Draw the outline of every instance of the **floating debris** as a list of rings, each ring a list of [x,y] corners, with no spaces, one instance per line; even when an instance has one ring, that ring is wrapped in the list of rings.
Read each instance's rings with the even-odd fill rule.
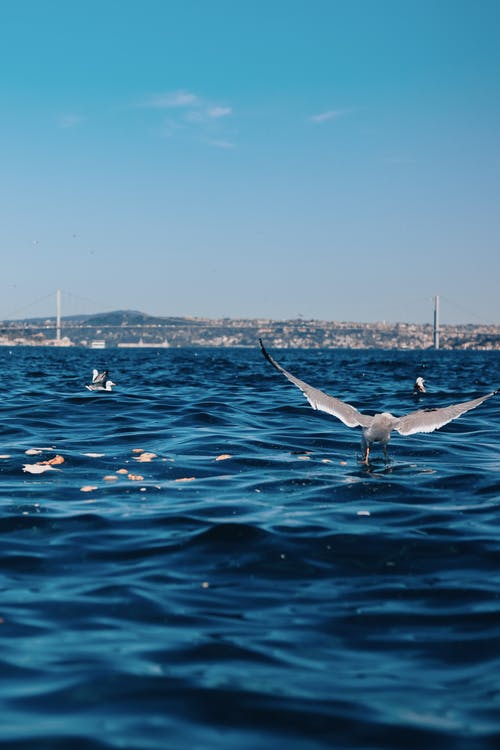
[[[182,477],[184,478],[179,478],[175,479],[175,482],[188,482],[195,481],[196,479],[196,477]]]
[[[105,481],[114,481],[118,480],[118,476],[116,475],[107,475],[103,477],[104,482]]]
[[[132,473],[128,474],[128,479],[132,481],[143,481],[144,479],[145,478],[141,475],[131,474]]]
[[[44,452],[40,449],[36,449],[32,448],[31,449],[27,449],[25,452],[26,455],[39,455],[43,453]]]
[[[61,455],[57,455],[52,458],[52,459],[44,461],[37,462],[38,465],[58,465],[64,463],[65,459]]]
[[[1,454],[0,457],[0,459],[9,459],[11,456],[7,454]]]
[[[96,490],[99,488],[96,486],[90,485],[86,485],[82,487],[81,486],[80,491],[85,492],[91,492]]]
[[[37,474],[44,473],[45,471],[54,469],[54,466],[64,463],[64,459],[61,455],[56,455],[51,459],[44,461],[40,461],[33,464],[23,464],[23,471],[28,473]]]
[[[128,470],[123,468],[121,469],[119,469],[115,472],[118,474],[128,474]]]
[[[89,452],[87,453],[83,453],[84,456],[92,458],[98,458],[103,457],[106,455],[103,453],[99,453]]]
[[[23,471],[29,473],[36,474],[40,474],[46,471],[51,470],[55,470],[53,466],[49,464],[35,463],[37,464],[23,464]]]
[[[219,461],[226,460],[232,458],[232,455],[230,454],[221,454],[215,458],[215,461]]]
[[[140,462],[149,462],[153,460],[155,458],[157,458],[157,454],[150,452],[142,452],[140,455],[132,457],[137,461]]]

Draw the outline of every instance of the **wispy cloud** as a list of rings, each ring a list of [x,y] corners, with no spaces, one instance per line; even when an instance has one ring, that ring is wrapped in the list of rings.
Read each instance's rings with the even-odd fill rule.
[[[228,150],[233,149],[236,147],[234,143],[228,140],[218,139],[210,139],[206,141],[210,146],[215,148],[224,149]]]
[[[228,116],[232,114],[232,107],[217,106],[213,106],[207,110],[207,114],[210,118],[217,119]]]
[[[186,90],[176,90],[176,91],[153,94],[142,102],[141,106],[146,108],[161,109],[177,109],[187,111],[186,116],[191,121],[200,121],[205,118],[214,119],[218,119],[229,116],[233,113],[232,107],[228,106],[211,103],[194,93]]]
[[[176,91],[152,95],[142,103],[142,106],[151,108],[166,109],[187,108],[196,107],[199,103],[199,99],[197,95],[191,92],[184,90],[178,90]]]
[[[163,136],[170,137],[183,128],[183,127],[179,122],[169,117],[164,120],[163,125],[161,132]]]
[[[67,113],[59,116],[57,120],[58,127],[65,129],[74,127],[78,125],[83,121],[83,117],[77,114],[73,113]]]
[[[172,136],[179,131],[187,132],[213,146],[220,148],[234,148],[235,146],[226,136],[223,121],[234,114],[231,106],[214,102],[188,90],[181,89],[173,91],[154,94],[143,100],[140,106],[144,108],[163,110],[168,110],[168,118],[165,124],[164,135]]]
[[[211,106],[201,105],[203,106],[190,108],[188,112],[184,115],[186,120],[192,123],[200,123],[219,120],[225,117],[232,115],[232,108],[225,106]]]
[[[338,110],[330,110],[326,111],[310,116],[309,119],[312,122],[316,124],[321,124],[330,121],[338,119],[343,116],[349,113],[352,110],[346,109],[342,109]]]

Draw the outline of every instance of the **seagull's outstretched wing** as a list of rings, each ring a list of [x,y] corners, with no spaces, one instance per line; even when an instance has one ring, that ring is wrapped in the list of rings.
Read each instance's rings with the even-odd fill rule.
[[[426,433],[431,432],[442,427],[468,411],[475,408],[500,391],[496,390],[479,398],[465,402],[441,408],[420,410],[408,414],[398,419],[395,423],[393,428],[401,435],[408,435],[418,433]]]
[[[106,380],[108,379],[108,374],[109,374],[108,370],[106,370],[101,373],[97,372],[99,371],[95,369],[93,371],[93,376],[92,383],[97,385],[104,385]]]
[[[356,426],[369,427],[373,420],[373,417],[362,414],[352,406],[334,397],[330,396],[295,377],[276,362],[267,351],[264,346],[261,339],[258,340],[263,354],[266,359],[293,384],[300,389],[313,409],[328,413],[338,418],[348,427],[358,427]]]

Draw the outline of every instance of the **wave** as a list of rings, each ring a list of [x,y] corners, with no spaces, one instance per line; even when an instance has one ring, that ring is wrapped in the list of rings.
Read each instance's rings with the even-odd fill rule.
[[[498,457],[498,401],[494,398],[437,433],[391,440],[387,465],[377,453],[369,468],[359,463],[359,435],[330,417],[312,411],[302,397],[267,366],[257,350],[222,352],[188,350],[91,352],[87,350],[13,351],[0,353],[12,377],[1,403],[0,489],[2,538],[0,592],[1,697],[7,712],[0,731],[0,747],[33,750],[73,747],[87,750],[264,747],[284,743],[293,750],[317,750],[334,747],[379,750],[407,748],[495,748],[500,740],[499,672],[500,464]],[[420,407],[411,393],[416,373],[424,372],[428,389],[424,405],[439,406],[489,391],[499,382],[500,358],[497,353],[283,351],[279,360],[294,373],[366,411],[384,408],[399,414]],[[108,368],[117,386],[113,393],[95,394],[83,390],[93,366]],[[38,473],[22,470],[28,465],[49,466]]]

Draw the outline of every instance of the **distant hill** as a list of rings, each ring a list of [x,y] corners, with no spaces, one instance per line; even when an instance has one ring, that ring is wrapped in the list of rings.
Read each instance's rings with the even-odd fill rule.
[[[90,322],[94,325],[127,325],[146,324],[149,322],[163,320],[139,311],[133,310],[119,310],[115,311],[93,314],[75,314],[62,317],[62,322],[70,324],[85,324]],[[23,324],[43,326],[49,324],[56,326],[56,316],[50,316],[48,317],[36,317],[19,320],[11,320],[3,321],[0,325],[17,324]]]

